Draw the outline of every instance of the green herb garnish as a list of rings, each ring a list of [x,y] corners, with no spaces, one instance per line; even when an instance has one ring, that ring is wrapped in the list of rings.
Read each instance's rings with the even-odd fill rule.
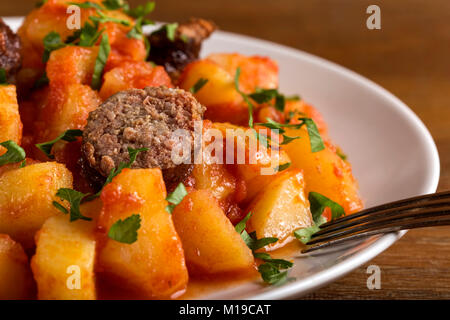
[[[119,0],[106,0],[102,1],[103,6],[108,10],[112,10],[110,11],[122,9],[127,10],[129,9],[129,5],[125,2],[127,1]]]
[[[111,49],[110,47],[109,40],[107,34],[104,34],[101,41],[97,58],[95,62],[94,70],[92,78],[92,82],[91,85],[93,89],[97,90],[100,89],[103,70],[105,66],[108,57]]]
[[[0,68],[0,85],[7,85],[8,83],[7,78],[7,74],[5,69],[4,68]]]
[[[45,153],[48,158],[53,159],[54,159],[54,155],[51,154],[51,152],[53,145],[57,142],[61,140],[69,142],[76,141],[77,137],[81,137],[83,133],[81,130],[75,129],[69,129],[71,130],[67,130],[63,133],[53,140],[46,142],[36,144],[36,147],[44,153]]]
[[[42,60],[45,64],[47,62],[50,56],[50,53],[55,50],[65,47],[66,45],[61,39],[60,34],[54,31],[52,31],[46,35],[43,40],[44,50],[43,57],[42,55]]]
[[[33,89],[38,89],[49,84],[49,79],[45,71],[36,81],[33,86]]]
[[[346,161],[348,158],[348,156],[344,153],[343,152],[340,148],[338,148],[336,149],[336,153],[342,160]]]
[[[255,252],[255,251],[278,241],[278,238],[269,237],[257,239],[255,231],[249,234],[245,229],[247,222],[251,216],[251,211],[235,226],[235,230],[239,233],[244,241],[251,250],[255,258],[261,259],[265,262],[258,267],[258,270],[264,282],[272,285],[275,284],[283,284],[287,279],[287,271],[280,271],[286,269],[287,269],[293,266],[292,262],[282,259],[272,259],[270,255],[266,253]]]
[[[26,154],[23,148],[22,148],[13,141],[11,140],[6,140],[8,141],[1,142],[0,145],[1,146],[7,149],[6,153],[0,156],[0,166],[7,164],[15,163],[23,161],[25,161],[26,155]]]
[[[274,171],[279,172],[283,171],[290,167],[291,163],[292,162],[289,162],[278,166],[274,168]]]
[[[56,208],[65,214],[70,213],[70,221],[72,222],[80,219],[89,221],[93,219],[82,215],[80,211],[80,207],[81,201],[89,194],[85,194],[72,189],[66,188],[61,188],[57,191],[56,196],[63,200],[67,200],[70,205],[70,212],[64,207],[54,200],[53,204]]]
[[[136,19],[137,19],[140,17],[144,17],[154,11],[155,6],[155,2],[148,2],[143,5],[140,5],[135,8],[127,10],[126,13],[130,16]]]
[[[310,240],[312,236],[320,230],[320,225],[326,222],[326,220],[322,215],[316,220],[318,221],[315,221],[313,226],[305,228],[295,230],[294,232],[294,236],[300,241],[304,244],[307,244]]]
[[[174,209],[184,198],[188,193],[183,183],[179,183],[175,190],[166,197],[166,199],[169,203],[169,205],[167,205],[165,209],[168,213],[172,214]]]
[[[69,2],[66,4],[78,6],[79,7],[83,9],[95,9],[100,10],[104,9],[97,3],[91,2],[92,1],[87,1],[82,3],[74,2]]]
[[[332,220],[336,219],[346,214],[342,206],[328,198],[316,192],[309,192],[308,199],[310,203],[310,207],[312,215],[314,221],[318,221],[322,214],[325,208],[330,207],[332,214]]]
[[[141,226],[141,218],[139,214],[134,214],[129,217],[123,220],[120,219],[113,224],[110,228],[108,234],[109,238],[122,243],[131,244],[137,241],[138,236],[137,232]]]
[[[169,40],[173,42],[175,39],[176,31],[178,27],[178,23],[170,23],[172,24],[167,24],[162,27],[165,28],[166,32],[166,35]]]
[[[38,8],[42,7],[44,4],[48,2],[48,0],[40,0],[36,2],[35,7]]]
[[[189,90],[192,94],[194,94],[198,92],[199,90],[203,88],[203,87],[209,80],[204,78],[200,78]]]

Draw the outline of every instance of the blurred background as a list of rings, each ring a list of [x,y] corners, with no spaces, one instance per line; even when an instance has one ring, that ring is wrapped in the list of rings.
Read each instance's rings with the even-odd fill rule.
[[[190,16],[212,19],[221,29],[265,39],[300,49],[333,61],[357,72],[376,82],[397,96],[413,109],[429,129],[437,144],[441,159],[441,178],[439,190],[450,190],[450,1],[446,0],[310,0],[306,1],[294,0],[197,0],[193,1],[171,0],[156,0],[156,9],[152,17],[157,21],[175,22],[187,20]],[[308,296],[308,298],[346,299],[377,298],[450,298],[450,228],[433,228],[412,231],[374,260],[338,281]],[[35,5],[36,0],[0,0],[0,17],[26,15]],[[382,269],[382,290],[368,290],[366,286],[366,267],[371,264],[377,264]],[[381,30],[367,30],[366,25],[366,9],[371,3],[381,7]],[[128,0],[131,5],[143,4],[146,0]]]

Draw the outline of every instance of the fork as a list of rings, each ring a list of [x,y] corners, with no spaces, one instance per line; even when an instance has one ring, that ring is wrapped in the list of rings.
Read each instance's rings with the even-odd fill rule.
[[[332,246],[353,240],[369,237],[375,235],[396,232],[402,230],[436,226],[443,226],[450,225],[450,191],[443,191],[445,192],[436,193],[409,198],[369,208],[353,214],[339,218],[329,222],[320,225],[320,230],[313,235],[302,253],[305,253],[326,247]]]

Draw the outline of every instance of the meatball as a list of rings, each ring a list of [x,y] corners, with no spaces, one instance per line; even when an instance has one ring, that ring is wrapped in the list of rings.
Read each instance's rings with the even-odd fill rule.
[[[151,168],[158,167],[162,169],[164,179],[169,190],[187,177],[192,169],[192,164],[175,165],[172,160],[172,151],[177,142],[172,133],[178,129],[184,129],[188,134],[187,140],[191,145],[191,152],[193,156],[194,128],[194,121],[201,121],[205,108],[189,93],[183,90],[163,87],[148,87],[144,89],[133,89],[120,92],[112,96],[101,104],[97,109],[90,113],[83,135],[82,150],[82,164],[85,174],[94,184],[103,181],[108,174],[122,162],[129,162],[128,148],[148,148],[148,151],[140,152],[131,168]]]
[[[198,59],[202,43],[216,28],[212,22],[202,19],[192,18],[187,22],[179,25],[176,30],[174,40],[168,39],[166,28],[162,28],[152,33],[148,38],[151,49],[149,55],[149,60],[159,65],[164,66],[166,70],[174,81],[178,80],[179,75],[187,64]]]
[[[19,36],[12,32],[12,31],[4,22],[0,17],[0,68],[3,68],[6,72],[9,82],[14,83],[15,81],[15,76],[21,65],[21,60],[20,51],[21,45]]]

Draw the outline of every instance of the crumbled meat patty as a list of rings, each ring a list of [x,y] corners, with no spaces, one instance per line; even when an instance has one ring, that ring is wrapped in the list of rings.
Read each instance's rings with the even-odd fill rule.
[[[0,68],[5,69],[9,82],[15,83],[15,76],[21,65],[21,59],[20,52],[21,44],[19,36],[12,32],[12,31],[0,17]]]
[[[149,56],[149,60],[159,65],[163,65],[173,80],[177,79],[184,68],[187,64],[198,59],[201,46],[203,41],[209,37],[216,27],[213,23],[207,20],[195,18],[191,18],[188,22],[179,25],[175,33],[175,37],[173,41],[167,38],[166,28],[162,28],[152,33],[148,38],[151,48]]]
[[[120,92],[112,96],[100,105],[97,109],[90,113],[83,135],[82,152],[83,158],[82,162],[86,176],[92,178],[96,182],[107,176],[113,168],[117,168],[120,163],[129,161],[128,146],[135,149],[142,148],[150,149],[139,154],[131,168],[151,168],[158,167],[162,169],[164,179],[169,189],[186,178],[192,168],[191,164],[175,165],[172,160],[172,151],[177,142],[172,135],[175,130],[182,129],[187,130],[192,153],[193,153],[193,143],[194,121],[201,121],[205,108],[189,93],[183,90],[163,87],[148,87],[144,89],[133,89]]]

